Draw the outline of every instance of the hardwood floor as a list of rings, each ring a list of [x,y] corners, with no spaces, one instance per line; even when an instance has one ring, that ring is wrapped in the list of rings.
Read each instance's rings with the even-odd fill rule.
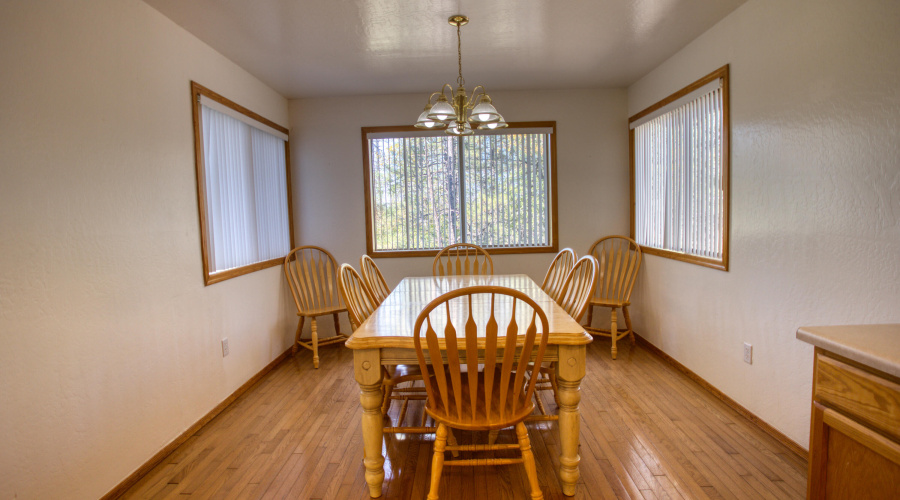
[[[582,384],[581,479],[575,499],[636,498],[804,498],[806,490],[806,461],[641,346],[623,342],[616,361],[611,360],[608,340],[598,339],[588,347],[587,375]],[[224,498],[369,499],[363,476],[359,389],[353,378],[351,351],[340,346],[320,349],[321,367],[314,371],[310,353],[302,352],[282,363],[128,490],[122,498]],[[386,455],[383,499],[423,499],[427,493],[433,435],[386,435],[384,447]],[[528,488],[523,467],[514,465],[486,467],[444,467],[440,494],[447,499],[526,499]],[[555,422],[535,422],[528,424],[543,492],[547,499],[563,498],[556,475],[559,449]],[[487,433],[457,433],[459,443],[487,443]],[[502,431],[497,442],[516,442],[513,430]],[[412,404],[406,422],[416,422],[421,408]],[[551,393],[542,393],[546,408],[556,410]],[[400,404],[392,405],[391,416],[396,420]]]

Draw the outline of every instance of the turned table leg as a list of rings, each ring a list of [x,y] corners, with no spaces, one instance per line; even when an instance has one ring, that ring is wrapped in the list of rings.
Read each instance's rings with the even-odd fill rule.
[[[380,362],[380,349],[367,349],[365,350],[354,350],[354,368],[355,378],[361,388],[360,399],[363,411],[362,418],[362,426],[364,449],[365,480],[369,488],[369,493],[372,498],[377,498],[381,496],[384,477],[384,458],[382,454],[383,432],[383,415],[382,411],[383,397],[382,384],[383,372]]]
[[[559,406],[559,418],[560,446],[561,450],[559,475],[563,493],[568,496],[574,496],[577,482],[580,476],[579,468],[580,458],[578,453],[580,430],[580,415],[578,406],[581,398],[580,391],[580,383],[585,374],[586,345],[570,346],[560,345],[559,350],[559,360],[556,364]]]

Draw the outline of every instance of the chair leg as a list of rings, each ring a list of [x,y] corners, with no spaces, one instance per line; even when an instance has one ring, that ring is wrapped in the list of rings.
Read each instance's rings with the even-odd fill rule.
[[[333,317],[335,328],[335,335],[341,335],[339,318],[338,313],[333,313]]]
[[[614,361],[617,357],[617,314],[616,309],[614,306],[611,310],[610,326],[611,342],[611,356]]]
[[[298,344],[301,338],[302,333],[302,329],[305,321],[305,316],[300,316],[299,318],[298,325],[295,336],[295,341],[292,347],[292,355],[295,355],[298,350]]]
[[[530,442],[527,430],[524,423],[521,422],[516,425],[516,430],[520,449],[522,453],[523,463],[530,486],[531,492],[530,496],[532,500],[542,500],[544,498],[539,486],[535,461]]]
[[[449,445],[453,446],[457,446],[457,442],[452,428],[447,428],[448,433],[447,437],[447,441]],[[451,450],[451,455],[455,458],[459,457],[459,450]]]
[[[633,345],[635,342],[635,336],[634,334],[630,316],[627,306],[623,306],[623,315],[625,320],[626,326],[628,330],[631,342]]]
[[[548,372],[548,376],[550,380],[551,385],[553,389],[553,394],[556,405],[559,407],[558,390],[558,386],[556,374],[556,362],[550,362],[550,369]]]
[[[489,430],[488,441],[488,445],[492,445],[495,443],[499,433],[499,429]]]
[[[311,317],[311,342],[313,349],[313,360],[314,368],[318,369],[319,365],[318,344],[317,321],[315,317]]]
[[[391,396],[394,388],[394,384],[388,381],[384,382],[384,398],[382,406],[382,414],[387,415],[391,405]],[[398,425],[402,425],[402,422],[398,422]]]
[[[440,479],[444,460],[444,454],[448,430],[444,423],[439,423],[436,432],[436,438],[434,444],[434,452],[432,462],[431,478],[430,489],[426,500],[438,500],[438,495]]]

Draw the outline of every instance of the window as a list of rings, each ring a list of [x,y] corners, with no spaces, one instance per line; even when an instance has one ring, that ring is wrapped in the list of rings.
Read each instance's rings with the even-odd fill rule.
[[[207,285],[261,269],[278,265],[293,246],[290,186],[288,166],[289,153],[288,130],[197,84],[192,82],[195,151],[203,265]]]
[[[729,149],[729,122],[728,69],[726,65],[635,115],[629,119],[632,173],[632,235],[644,252],[728,271]]]
[[[494,253],[555,252],[557,248],[555,176],[555,122],[513,123],[506,129],[478,132],[470,136],[451,136],[439,131],[423,131],[410,127],[379,127],[362,129],[366,204],[367,248],[369,254],[385,257],[435,255],[437,250],[454,243],[473,243],[490,249]]]

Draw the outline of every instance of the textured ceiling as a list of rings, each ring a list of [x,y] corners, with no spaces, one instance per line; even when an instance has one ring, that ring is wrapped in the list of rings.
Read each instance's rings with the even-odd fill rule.
[[[456,30],[446,22],[451,15],[465,14],[471,22],[462,28],[463,74],[470,89],[479,83],[492,90],[622,87],[634,82],[742,4],[745,0],[316,0],[306,1],[286,0],[144,0],[153,7],[288,98],[345,95],[387,94],[434,91],[442,84],[455,82],[457,71]]]

